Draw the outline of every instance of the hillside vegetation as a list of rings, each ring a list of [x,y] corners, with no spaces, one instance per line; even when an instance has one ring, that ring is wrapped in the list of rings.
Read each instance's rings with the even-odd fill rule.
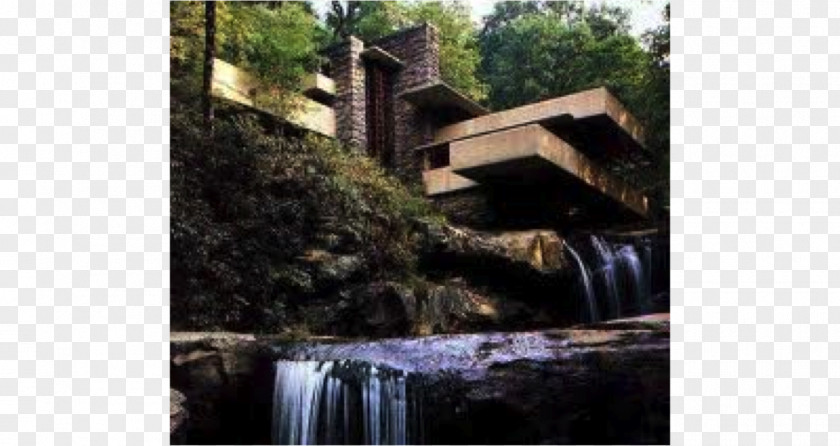
[[[215,99],[216,115],[212,136],[205,130],[200,109],[204,30],[203,2],[172,2],[171,11],[171,318],[173,330],[221,330],[279,332],[299,326],[318,324],[317,333],[341,331],[330,324],[343,319],[339,311],[356,311],[352,317],[379,317],[369,324],[388,325],[393,314],[403,314],[408,321],[396,330],[447,330],[465,321],[511,326],[508,320],[546,320],[540,309],[505,308],[505,300],[460,278],[479,269],[472,265],[462,271],[429,271],[430,259],[429,222],[443,222],[419,192],[399,182],[367,157],[332,140],[292,131],[271,118]],[[372,39],[418,21],[432,21],[441,31],[441,65],[446,80],[493,107],[512,106],[598,84],[608,84],[656,134],[650,147],[656,158],[667,161],[667,92],[668,26],[646,34],[647,47],[628,34],[627,17],[620,9],[559,8],[552,2],[500,2],[480,30],[469,21],[468,4],[453,2],[394,3],[348,2],[356,12],[337,10],[323,24],[305,2],[217,2],[216,55],[289,92],[299,88],[300,77],[320,65],[318,50],[351,32]],[[531,278],[544,278],[525,262],[518,283],[492,284],[507,296],[517,290],[524,296],[559,287],[563,282],[555,277],[545,284]],[[477,246],[474,263],[486,268],[487,260],[504,258],[469,233],[463,237]],[[651,193],[667,191],[667,167],[650,172]],[[387,308],[365,298],[379,295],[382,302],[398,302]],[[552,68],[549,72],[534,69],[536,61]],[[510,273],[507,259],[497,269]],[[520,63],[524,54],[532,63]],[[614,70],[602,69],[614,61]]]
[[[238,110],[219,118],[213,142],[206,146],[200,131],[200,116],[173,103],[172,130],[172,326],[185,328],[276,329],[284,323],[284,307],[291,297],[318,293],[316,265],[331,260],[336,278],[368,280],[404,277],[411,273],[416,261],[412,221],[433,217],[427,202],[385,173],[367,157],[353,153],[332,141],[312,136],[287,136],[266,130],[257,115]]]

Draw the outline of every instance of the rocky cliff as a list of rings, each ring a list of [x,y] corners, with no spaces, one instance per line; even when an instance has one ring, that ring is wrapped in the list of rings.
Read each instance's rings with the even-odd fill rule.
[[[273,362],[278,359],[315,360],[354,359],[405,371],[419,377],[424,384],[425,443],[474,444],[526,443],[547,444],[572,443],[667,443],[669,434],[669,326],[667,314],[569,328],[515,333],[493,333],[400,338],[371,342],[342,342],[334,338],[302,342],[282,342],[275,337],[259,337],[227,334],[172,334],[172,385],[187,398],[180,403],[190,414],[182,429],[187,437],[173,437],[173,442],[186,439],[191,443],[264,443],[269,442]]]

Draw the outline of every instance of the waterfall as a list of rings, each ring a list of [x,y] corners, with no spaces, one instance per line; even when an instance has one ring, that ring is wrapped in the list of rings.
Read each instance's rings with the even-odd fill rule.
[[[624,245],[618,250],[617,257],[625,272],[634,295],[639,312],[643,314],[649,311],[650,303],[650,298],[649,285],[650,281],[649,276],[644,268],[636,250],[633,245]]]
[[[619,317],[622,315],[621,306],[621,296],[617,287],[616,272],[616,258],[609,244],[602,237],[591,235],[591,241],[598,258],[597,271],[600,278],[603,284],[604,292],[607,298],[607,302],[612,310],[611,313],[613,317]]]
[[[273,444],[408,444],[410,440],[418,444],[422,439],[419,424],[411,421],[417,419],[419,402],[415,391],[410,395],[409,376],[401,371],[384,368],[358,361],[289,361],[281,360],[274,365],[276,370],[272,430]]]
[[[581,280],[589,314],[589,320],[592,322],[597,322],[600,320],[591,279],[589,272],[579,255],[569,244],[564,241],[564,245],[576,261],[581,275]]]
[[[597,313],[599,307],[609,310],[601,316],[606,319],[617,318],[633,314],[648,314],[652,307],[652,253],[651,240],[646,237],[629,239],[625,238],[610,240],[600,235],[590,235],[580,239],[583,243],[578,245],[579,250],[575,250],[569,242],[564,242],[580,273],[583,291],[589,311],[589,321],[596,321],[600,319]]]
[[[643,247],[644,259],[644,273],[645,271],[644,281],[647,285],[646,290],[647,294],[644,307],[642,309],[642,313],[646,313],[650,311],[652,306],[652,301],[654,290],[653,271],[651,240],[646,240]]]

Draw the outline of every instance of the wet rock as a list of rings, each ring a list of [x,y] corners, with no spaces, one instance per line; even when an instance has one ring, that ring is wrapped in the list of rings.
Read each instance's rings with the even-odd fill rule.
[[[375,282],[359,288],[353,292],[354,306],[352,311],[357,317],[349,319],[351,325],[345,334],[352,335],[365,335],[381,337],[404,335],[408,333],[415,318],[415,299],[412,289],[402,284],[394,282]]]
[[[463,263],[480,262],[486,267],[498,266],[504,268],[515,267],[523,269],[531,269],[545,273],[557,272],[567,267],[568,263],[563,251],[562,238],[553,230],[508,231],[502,232],[483,232],[438,223],[422,223],[420,227],[423,253],[431,260],[438,260],[442,259],[459,260]]]
[[[313,303],[304,310],[307,316],[307,326],[310,333],[375,338],[448,333],[460,333],[499,329],[514,329],[525,326],[533,327],[541,315],[521,302],[486,293],[471,287],[462,279],[455,278],[440,283],[417,280],[410,282],[378,281],[354,287],[342,297]]]
[[[527,306],[527,312],[533,315],[538,314],[553,325],[568,325],[578,318],[579,304],[570,292],[577,282],[575,269],[571,268],[564,249],[562,239],[555,231],[543,230],[492,232],[483,232],[446,225],[429,223],[422,227],[420,269],[434,282],[444,282],[453,278],[462,278],[472,288],[487,296],[502,296],[506,302],[515,302]],[[545,323],[530,324],[529,328],[546,327]],[[525,325],[517,324],[508,329],[522,329]]]
[[[331,360],[352,359],[410,372],[422,388],[425,444],[610,444],[667,443],[669,439],[669,325],[667,315],[650,315],[570,328],[523,332],[446,335],[353,342],[323,339],[304,342],[279,342],[278,338],[232,334],[172,333],[172,387],[187,397],[184,406],[189,413],[184,440],[191,444],[268,444],[274,380],[273,363],[278,359],[307,360]],[[386,289],[395,285],[380,285]]]
[[[655,294],[652,298],[652,306],[654,311],[661,312],[666,312],[670,310],[670,293],[666,291]]]
[[[328,360],[353,359],[411,372],[423,382],[426,444],[558,444],[667,443],[669,439],[669,327],[666,314],[562,330],[434,336],[353,343],[299,343],[278,349],[284,359]]]
[[[322,250],[313,249],[306,252],[299,260],[310,266],[317,281],[322,282],[321,287],[325,283],[329,283],[342,282],[348,280],[362,271],[365,265],[361,257],[354,255],[346,255],[336,254]]]
[[[415,321],[413,333],[419,335],[451,333],[464,333],[507,328],[514,329],[524,324],[533,326],[537,313],[531,308],[521,302],[497,296],[471,288],[464,280],[457,278],[441,283],[427,283],[425,288],[418,291],[417,306],[417,320]]]
[[[418,334],[451,333],[469,329],[478,330],[491,326],[500,319],[499,311],[495,302],[460,283],[456,282],[439,285],[432,285],[428,288],[426,298],[423,302],[421,318],[418,322]]]
[[[187,409],[185,408],[186,398],[182,393],[174,389],[170,389],[170,444],[184,444],[185,440],[185,429],[184,424],[189,418]]]
[[[270,441],[265,434],[269,429],[271,398],[265,391],[273,386],[273,364],[268,346],[256,340],[255,336],[230,333],[172,333],[170,340],[170,375],[172,387],[186,399],[179,402],[189,416],[189,421],[178,430],[178,440],[188,444],[239,444],[266,443]],[[238,428],[230,429],[231,424]],[[175,411],[170,416],[175,417]]]

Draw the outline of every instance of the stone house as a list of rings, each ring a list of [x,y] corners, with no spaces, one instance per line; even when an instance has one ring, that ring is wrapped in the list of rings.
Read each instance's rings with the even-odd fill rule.
[[[311,76],[305,84],[303,111],[289,120],[294,124],[338,139],[376,159],[407,183],[422,185],[426,195],[456,223],[479,228],[504,228],[554,226],[590,221],[608,222],[641,220],[649,215],[649,203],[644,195],[614,175],[611,168],[618,162],[644,164],[643,129],[636,119],[603,87],[492,113],[442,81],[439,60],[439,33],[433,25],[422,24],[367,43],[353,36],[325,51],[328,61],[326,73]],[[220,80],[220,95],[242,102],[242,94],[232,93],[229,86],[240,81]]]

